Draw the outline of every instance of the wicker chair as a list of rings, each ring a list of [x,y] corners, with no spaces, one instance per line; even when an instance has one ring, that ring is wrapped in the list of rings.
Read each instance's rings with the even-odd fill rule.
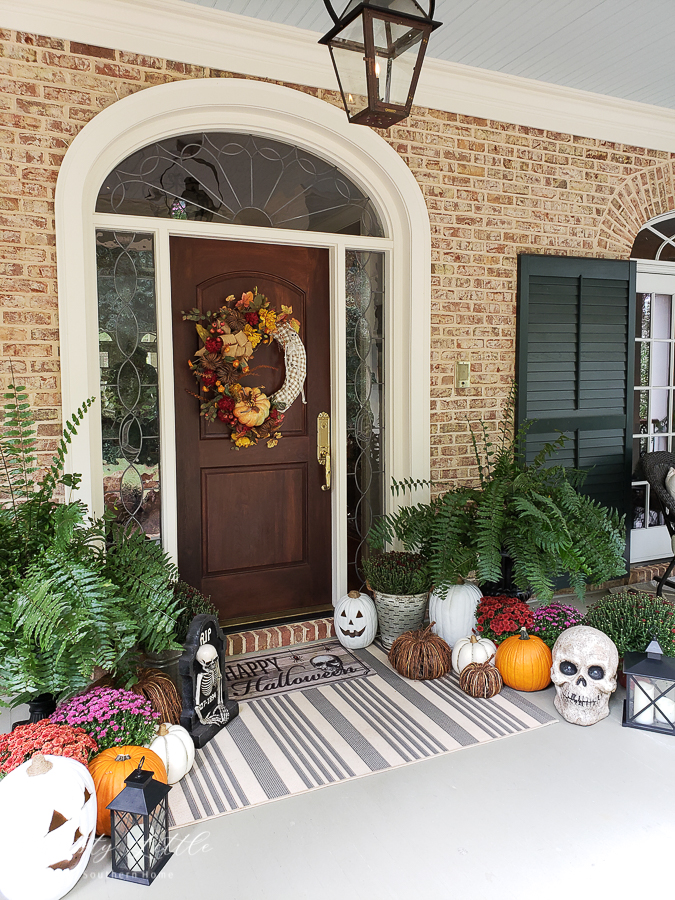
[[[657,498],[670,536],[674,554],[665,572],[659,581],[657,589],[657,596],[661,596],[665,586],[675,590],[675,581],[671,580],[670,576],[675,568],[675,500],[667,490],[665,486],[665,478],[670,468],[675,466],[675,454],[663,450],[645,454],[640,461],[640,465],[645,478],[649,483],[652,496]]]

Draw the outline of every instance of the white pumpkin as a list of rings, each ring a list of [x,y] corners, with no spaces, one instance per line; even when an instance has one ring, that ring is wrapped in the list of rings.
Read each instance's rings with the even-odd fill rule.
[[[190,770],[194,762],[195,754],[194,742],[186,729],[181,726],[163,722],[159,727],[157,735],[148,747],[158,755],[164,764],[167,772],[167,784],[174,784],[181,780]]]
[[[94,783],[88,769],[82,763],[66,757],[37,755],[0,780],[0,891],[9,900],[59,900],[75,886],[87,866],[95,838],[97,807]]]
[[[432,630],[443,639],[452,647],[461,638],[469,634],[475,629],[476,623],[475,615],[477,606],[482,594],[478,586],[469,583],[454,585],[448,589],[445,597],[435,591],[431,594],[429,602],[429,620],[436,623]]]
[[[497,647],[494,642],[486,638],[478,638],[474,635],[462,638],[455,643],[452,650],[452,669],[459,676],[463,669],[471,663],[485,663],[496,654]]]
[[[334,616],[334,623],[336,635],[341,644],[348,649],[363,649],[372,643],[376,635],[378,622],[376,609],[373,600],[366,594],[351,590],[347,595],[341,598],[336,605]]]

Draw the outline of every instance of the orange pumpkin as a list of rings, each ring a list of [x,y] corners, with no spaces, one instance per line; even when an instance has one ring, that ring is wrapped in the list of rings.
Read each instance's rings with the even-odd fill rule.
[[[106,807],[125,787],[124,781],[139,765],[144,756],[143,770],[153,771],[155,780],[167,784],[167,775],[165,767],[159,756],[153,751],[143,747],[133,746],[116,746],[101,752],[90,761],[88,766],[96,788],[97,806],[98,810],[96,830],[98,834],[110,835],[110,812]]]
[[[257,388],[253,388],[245,387],[240,400],[235,404],[233,412],[235,417],[243,424],[249,427],[256,427],[262,425],[269,414],[270,408],[270,401],[268,397]]]
[[[551,649],[539,638],[528,634],[525,628],[520,628],[520,634],[509,637],[498,646],[495,660],[495,664],[501,674],[505,684],[519,691],[535,691],[545,689],[550,682],[550,672],[552,664]]]

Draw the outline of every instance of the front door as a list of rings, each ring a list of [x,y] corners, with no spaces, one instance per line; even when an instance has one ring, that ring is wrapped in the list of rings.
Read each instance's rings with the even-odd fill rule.
[[[227,241],[171,237],[171,254],[178,505],[178,562],[181,578],[213,598],[223,621],[272,619],[291,613],[331,607],[331,495],[324,487],[324,470],[317,460],[317,415],[330,412],[330,348],[329,257],[326,249]],[[196,307],[203,312],[217,310],[229,295],[239,296],[257,287],[279,313],[282,305],[292,307],[307,354],[306,405],[300,396],[285,414],[280,442],[270,450],[264,441],[244,449],[235,449],[228,426],[218,421],[212,424],[199,415],[198,387],[187,364],[200,345],[193,322],[183,321],[181,312]],[[268,396],[281,387],[285,378],[284,355],[276,341],[256,349],[243,385],[262,387]]]

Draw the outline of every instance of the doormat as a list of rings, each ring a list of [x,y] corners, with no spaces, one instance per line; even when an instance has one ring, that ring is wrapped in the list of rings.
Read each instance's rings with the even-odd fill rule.
[[[427,683],[405,680],[392,669],[383,650],[375,645],[354,652],[365,668],[375,670],[371,677],[354,677],[349,680],[320,680],[308,688],[254,699],[241,705],[239,715],[197,754],[193,768],[169,793],[170,826],[183,826],[352,779],[403,766],[498,739],[521,734],[558,721],[522,695],[508,688],[490,700],[473,699],[460,690],[454,674]]]
[[[336,641],[329,641],[323,644],[293,647],[249,655],[242,659],[229,662],[224,668],[229,697],[240,702],[260,697],[267,697],[286,692],[375,674],[373,669]]]

